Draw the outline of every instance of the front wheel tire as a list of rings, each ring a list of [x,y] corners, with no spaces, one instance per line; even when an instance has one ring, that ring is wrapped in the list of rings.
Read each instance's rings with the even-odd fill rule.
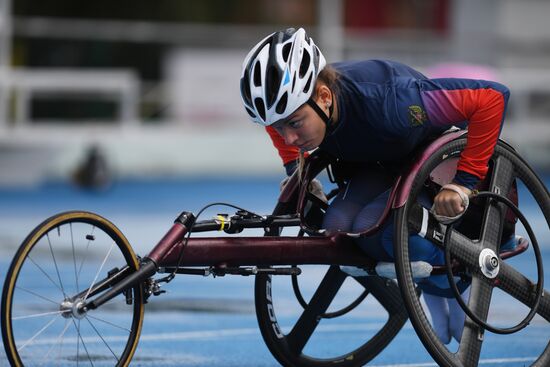
[[[16,254],[7,273],[3,290],[1,316],[3,340],[7,356],[12,366],[57,365],[89,365],[106,364],[120,366],[128,365],[136,349],[142,326],[144,306],[141,286],[135,286],[97,309],[81,312],[78,307],[89,297],[87,290],[123,269],[131,272],[138,269],[140,263],[125,237],[112,223],[95,214],[86,212],[68,212],[53,216],[35,228],[23,242]]]

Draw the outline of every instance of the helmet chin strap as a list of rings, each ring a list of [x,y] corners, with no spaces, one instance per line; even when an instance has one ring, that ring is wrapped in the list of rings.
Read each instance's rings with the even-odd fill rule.
[[[329,107],[329,115],[326,114],[317,104],[311,97],[306,102],[319,116],[324,122],[326,126],[325,137],[329,135],[332,131],[334,129],[333,118],[334,104],[333,95],[331,95],[331,103]]]

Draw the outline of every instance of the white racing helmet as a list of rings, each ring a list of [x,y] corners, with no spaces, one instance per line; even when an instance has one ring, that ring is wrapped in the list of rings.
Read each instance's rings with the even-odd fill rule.
[[[253,48],[245,58],[240,83],[241,95],[245,109],[253,121],[265,126],[268,126],[279,120],[286,118],[295,111],[311,97],[318,74],[326,65],[325,59],[318,48],[302,27],[297,30],[290,28],[283,31],[276,32],[266,37]]]

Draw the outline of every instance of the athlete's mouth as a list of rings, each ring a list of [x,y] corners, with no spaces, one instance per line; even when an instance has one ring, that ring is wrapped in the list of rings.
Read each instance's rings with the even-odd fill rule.
[[[306,143],[300,144],[298,145],[299,149],[303,151],[311,150],[310,149],[309,144],[310,146],[309,142],[304,142]]]

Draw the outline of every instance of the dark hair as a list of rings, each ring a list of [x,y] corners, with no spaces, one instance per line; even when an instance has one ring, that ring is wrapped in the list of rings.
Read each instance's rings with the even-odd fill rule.
[[[330,65],[326,65],[320,72],[317,77],[315,89],[315,94],[317,91],[318,83],[320,82],[324,84],[335,94],[339,94],[339,80],[341,76],[339,72],[335,68]]]

